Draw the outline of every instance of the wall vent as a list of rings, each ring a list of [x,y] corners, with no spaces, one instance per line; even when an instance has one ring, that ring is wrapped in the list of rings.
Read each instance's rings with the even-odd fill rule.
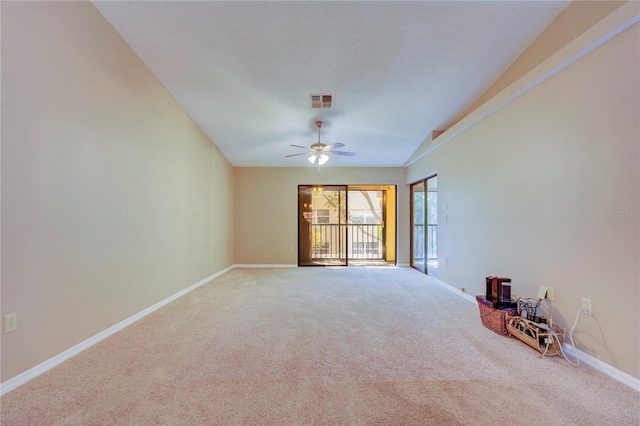
[[[311,107],[314,108],[331,108],[332,104],[332,95],[328,94],[312,94],[311,97]]]

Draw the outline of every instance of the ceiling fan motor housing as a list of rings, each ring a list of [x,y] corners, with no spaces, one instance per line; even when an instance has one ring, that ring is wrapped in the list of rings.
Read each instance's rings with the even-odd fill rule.
[[[318,141],[310,146],[310,151],[284,156],[287,157],[291,157],[311,153],[311,156],[307,159],[313,164],[324,165],[329,158],[327,154],[332,155],[355,156],[355,153],[342,151],[336,151],[335,148],[339,148],[345,146],[343,143],[336,143],[329,145],[321,142],[320,139],[321,128],[324,121],[318,120],[314,123],[318,129]],[[303,146],[297,145],[290,145],[294,147],[305,149]]]
[[[322,151],[326,146],[326,144],[320,142],[316,142],[318,143],[315,143],[310,146],[311,150],[320,151]]]

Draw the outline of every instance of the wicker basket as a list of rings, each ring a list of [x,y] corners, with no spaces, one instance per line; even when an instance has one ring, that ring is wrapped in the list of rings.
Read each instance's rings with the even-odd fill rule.
[[[479,309],[481,321],[484,326],[498,334],[504,335],[508,335],[507,324],[508,320],[515,314],[515,309],[505,310],[497,309],[487,303],[485,299],[480,297],[476,297]]]

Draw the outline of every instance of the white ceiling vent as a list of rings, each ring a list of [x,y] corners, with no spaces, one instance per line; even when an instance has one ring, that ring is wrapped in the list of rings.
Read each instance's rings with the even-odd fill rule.
[[[314,108],[330,108],[332,105],[332,95],[328,94],[312,94],[311,97],[311,107]]]

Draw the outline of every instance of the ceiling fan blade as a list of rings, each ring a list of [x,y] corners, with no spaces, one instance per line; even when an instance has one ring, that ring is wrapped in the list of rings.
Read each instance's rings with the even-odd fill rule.
[[[299,146],[301,145],[297,145],[291,144],[293,145],[288,145],[294,147],[308,150],[309,148],[310,147]]]
[[[343,146],[346,146],[342,143],[333,143],[335,144],[326,145],[324,148],[325,151],[329,150],[329,151],[333,149],[345,147]]]
[[[296,156],[304,155],[308,155],[312,153],[309,152],[305,152],[301,153],[294,154],[288,155],[286,155],[285,158]]]
[[[332,155],[337,155],[353,157],[357,154],[353,152],[337,151],[328,151],[327,153],[331,154]]]

